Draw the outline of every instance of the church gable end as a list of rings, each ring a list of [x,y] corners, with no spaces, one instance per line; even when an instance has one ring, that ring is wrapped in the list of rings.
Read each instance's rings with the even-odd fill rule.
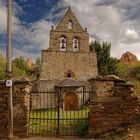
[[[96,76],[98,72],[97,69],[97,60],[96,53],[94,52],[90,52],[88,47],[89,43],[89,35],[87,31],[88,30],[83,30],[77,19],[72,11],[70,7],[69,7],[64,16],[56,28],[52,28],[50,32],[50,36],[49,49],[47,50],[42,51],[42,55],[41,76],[40,80],[56,81],[54,80],[59,81],[67,78],[71,78],[73,79],[86,81],[86,80]]]
[[[54,51],[71,52],[88,52],[89,50],[88,46],[89,40],[89,35],[86,30],[83,30],[83,29],[79,23],[77,19],[72,11],[70,7],[69,7],[64,16],[56,28],[51,30],[50,33],[50,37],[49,50]]]
[[[70,7],[69,7],[67,11],[62,19],[56,28],[56,31],[74,31],[83,32],[84,31],[80,24],[79,23],[77,19],[73,13]]]

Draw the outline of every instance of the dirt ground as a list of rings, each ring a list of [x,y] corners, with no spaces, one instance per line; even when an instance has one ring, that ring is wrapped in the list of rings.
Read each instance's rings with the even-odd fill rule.
[[[70,137],[59,137],[61,138],[55,137],[31,137],[33,138],[19,139],[20,140],[88,140],[84,138]],[[94,140],[92,139],[87,139],[90,140]],[[17,138],[17,140],[18,140],[18,139]]]
[[[140,124],[137,124],[139,125],[135,125],[132,129],[130,129],[128,134],[121,139],[119,140],[140,140]]]

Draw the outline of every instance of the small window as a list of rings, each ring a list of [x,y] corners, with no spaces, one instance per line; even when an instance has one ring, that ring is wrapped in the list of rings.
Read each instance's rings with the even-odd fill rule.
[[[69,20],[68,23],[68,30],[72,30],[72,28],[73,24],[71,20]]]
[[[72,77],[70,72],[69,74],[68,72],[67,77],[67,78],[71,78]]]
[[[64,73],[64,77],[70,79],[75,77],[75,75],[73,71],[72,70],[68,70]]]
[[[60,40],[60,51],[66,51],[66,48],[67,46],[65,37],[61,37]]]
[[[78,52],[79,50],[79,40],[76,38],[74,38],[73,41],[73,48],[74,52]]]

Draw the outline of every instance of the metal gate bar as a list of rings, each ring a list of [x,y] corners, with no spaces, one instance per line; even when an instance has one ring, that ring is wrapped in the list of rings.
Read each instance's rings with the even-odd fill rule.
[[[62,99],[62,94],[61,96],[60,92],[34,92],[36,93],[31,93],[30,98],[30,115],[29,120],[30,124],[29,125],[29,129],[30,135],[36,135],[43,136],[48,135],[55,136],[53,135],[70,136],[77,136],[86,135],[87,131],[87,126],[88,120],[87,122],[88,117],[88,113],[89,109],[88,105],[89,97],[89,92],[83,92],[85,93],[77,92],[78,95],[79,93],[79,102],[78,100],[79,108],[76,110],[72,110],[68,111],[64,110],[63,106],[64,102]]]

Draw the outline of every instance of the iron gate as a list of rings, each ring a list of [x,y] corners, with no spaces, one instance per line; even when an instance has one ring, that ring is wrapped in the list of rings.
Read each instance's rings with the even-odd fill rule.
[[[88,110],[89,112],[88,103],[90,98],[89,97],[89,92],[87,92],[81,93],[83,92],[70,93],[62,94],[58,92],[34,92],[36,93],[31,93],[30,98],[30,104],[29,131],[30,135],[47,135],[74,136],[83,136],[87,134],[88,118]]]

